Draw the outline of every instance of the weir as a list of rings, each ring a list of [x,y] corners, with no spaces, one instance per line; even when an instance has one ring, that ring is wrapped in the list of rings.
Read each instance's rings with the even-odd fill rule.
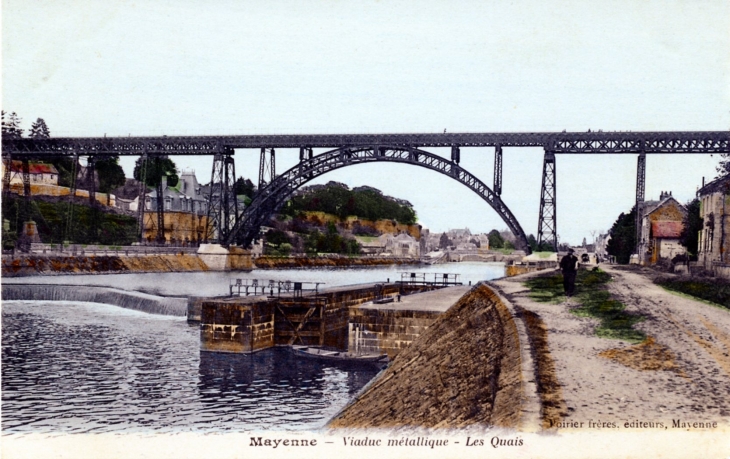
[[[123,290],[106,287],[71,285],[39,284],[2,284],[2,300],[63,301],[90,302],[108,304],[149,313],[184,317],[187,311],[188,298],[180,297],[163,297],[139,292]]]

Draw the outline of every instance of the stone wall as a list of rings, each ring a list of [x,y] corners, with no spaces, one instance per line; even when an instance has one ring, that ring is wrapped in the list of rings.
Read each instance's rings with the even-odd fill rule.
[[[443,313],[435,311],[416,311],[366,308],[352,308],[349,313],[350,317],[348,346],[350,351],[359,351],[365,353],[386,353],[392,359],[401,351],[406,348],[436,320]]]
[[[30,186],[30,196],[36,196],[40,195],[47,196],[53,196],[57,197],[66,196],[70,196],[71,192],[70,188],[61,186],[47,184],[33,183]],[[24,193],[24,188],[22,182],[20,183],[11,183],[9,188],[11,192],[23,197]],[[106,207],[108,198],[106,193],[97,192],[95,195],[95,200]],[[76,189],[74,196],[89,199],[89,191],[81,189]],[[109,204],[112,208],[116,206],[116,197],[112,193],[109,197]]]
[[[232,353],[249,353],[274,346],[275,302],[258,298],[229,300],[225,302],[217,301],[203,301],[202,307],[200,337],[201,350]]]
[[[480,284],[460,299],[458,303],[437,319],[407,348],[400,352],[392,363],[373,383],[330,422],[330,428],[388,428],[404,426],[423,427],[448,427],[457,428],[475,424],[514,427],[520,423],[523,395],[519,336],[512,316],[496,294],[489,288]]]
[[[174,272],[207,271],[208,267],[195,255],[183,253],[176,254],[147,255],[135,256],[110,255],[94,256],[36,255],[2,256],[2,276],[17,277],[59,273],[63,274],[86,273],[154,272]]]
[[[374,285],[359,287],[344,287],[321,293],[316,296],[269,298],[262,296],[191,299],[187,304],[189,321],[194,321],[200,306],[201,338],[201,349],[209,351],[247,353],[276,345],[300,344],[322,346],[344,350],[348,348],[349,309],[364,302],[373,300],[377,296],[395,296],[401,291],[405,292],[422,290],[429,287],[419,286],[408,286],[400,287],[396,284],[388,284],[376,289]]]

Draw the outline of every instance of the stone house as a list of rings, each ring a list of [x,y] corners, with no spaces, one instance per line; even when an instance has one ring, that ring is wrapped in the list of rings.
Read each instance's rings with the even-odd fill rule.
[[[29,162],[29,176],[31,184],[57,185],[59,176],[57,169],[51,164],[35,162]],[[23,176],[22,161],[16,160],[12,160],[10,166],[10,185],[23,184]],[[7,161],[2,161],[2,173],[4,178]]]
[[[165,177],[163,177],[162,190],[163,207],[165,211],[176,211],[201,215],[207,215],[208,207],[208,202],[202,186],[199,185],[194,173],[183,173],[180,178],[176,187],[174,188],[168,186]],[[153,189],[145,195],[145,210],[155,211],[157,208],[157,191]],[[130,210],[135,211],[138,209],[138,198],[135,198],[129,206]]]
[[[640,204],[639,208],[641,213],[640,235],[638,255],[638,262],[642,265],[651,265],[656,264],[661,260],[670,260],[676,256],[687,253],[685,247],[680,244],[679,240],[683,227],[683,221],[687,212],[684,206],[674,199],[670,192],[661,192],[659,201],[646,201]]]
[[[418,240],[404,232],[395,236],[391,234],[384,234],[378,237],[379,242],[383,245],[385,253],[389,253],[395,256],[401,257],[420,258],[420,244]]]
[[[730,212],[730,177],[722,177],[707,184],[698,190],[697,195],[700,202],[700,216],[703,220],[703,227],[699,234],[698,247],[698,264],[722,277],[730,277],[730,259],[727,248],[730,235],[730,225],[728,219],[728,212]]]
[[[167,185],[166,177],[163,177],[161,199],[163,200],[165,237],[168,243],[185,245],[204,241],[209,230],[207,217],[208,203],[204,188],[197,181],[194,172],[183,172],[180,177],[178,183],[174,188]],[[151,242],[157,237],[157,217],[156,213],[158,200],[157,190],[152,189],[144,197],[144,239]],[[130,211],[138,211],[139,196],[127,205]]]

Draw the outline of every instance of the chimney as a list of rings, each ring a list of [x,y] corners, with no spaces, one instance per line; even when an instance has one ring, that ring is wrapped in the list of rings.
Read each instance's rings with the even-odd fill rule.
[[[163,191],[166,189],[167,189],[167,176],[165,175],[164,174],[161,178],[161,187]]]

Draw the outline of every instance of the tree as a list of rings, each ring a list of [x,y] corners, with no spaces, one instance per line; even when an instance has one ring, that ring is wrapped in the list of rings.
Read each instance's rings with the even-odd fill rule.
[[[46,139],[50,138],[50,131],[45,122],[42,118],[38,118],[32,125],[29,133],[29,137],[35,139]]]
[[[504,240],[500,234],[498,230],[493,230],[488,233],[488,235],[490,248],[496,249],[504,247]]]
[[[698,251],[698,237],[699,233],[703,228],[703,220],[700,215],[700,201],[695,198],[686,205],[687,213],[683,219],[683,227],[680,236],[680,243],[687,248],[688,254],[692,260],[696,260]]]
[[[243,195],[251,199],[252,199],[256,190],[256,187],[250,179],[244,179],[243,177],[239,177],[236,181],[234,185],[234,194],[237,196]]]
[[[14,111],[8,115],[4,110],[1,112],[2,116],[2,136],[5,137],[15,139],[21,138],[24,130],[20,128],[21,119]]]
[[[636,233],[635,229],[636,207],[635,205],[628,214],[621,213],[612,227],[609,232],[611,238],[607,245],[607,253],[615,257],[617,262],[621,264],[625,264],[629,263],[631,255],[634,251],[636,246]]]
[[[730,174],[730,154],[726,153],[722,153],[720,156],[721,158],[716,170],[718,173],[718,177],[726,176],[726,175]]]
[[[138,160],[133,173],[134,178],[139,181],[143,181],[147,186],[156,187],[160,184],[162,176],[167,176],[167,182],[168,186],[173,187],[177,185],[179,179],[175,163],[170,159],[166,157],[159,157],[155,158],[148,158],[144,160]]]
[[[533,252],[537,251],[538,247],[537,241],[534,235],[530,234],[527,238],[528,243],[530,247]]]
[[[439,248],[443,250],[444,250],[453,245],[453,241],[448,237],[447,233],[443,232],[441,236],[439,242]]]
[[[95,162],[95,167],[99,181],[99,191],[107,194],[107,205],[110,205],[110,191],[125,184],[126,178],[123,169],[118,163],[118,156],[110,156]]]

